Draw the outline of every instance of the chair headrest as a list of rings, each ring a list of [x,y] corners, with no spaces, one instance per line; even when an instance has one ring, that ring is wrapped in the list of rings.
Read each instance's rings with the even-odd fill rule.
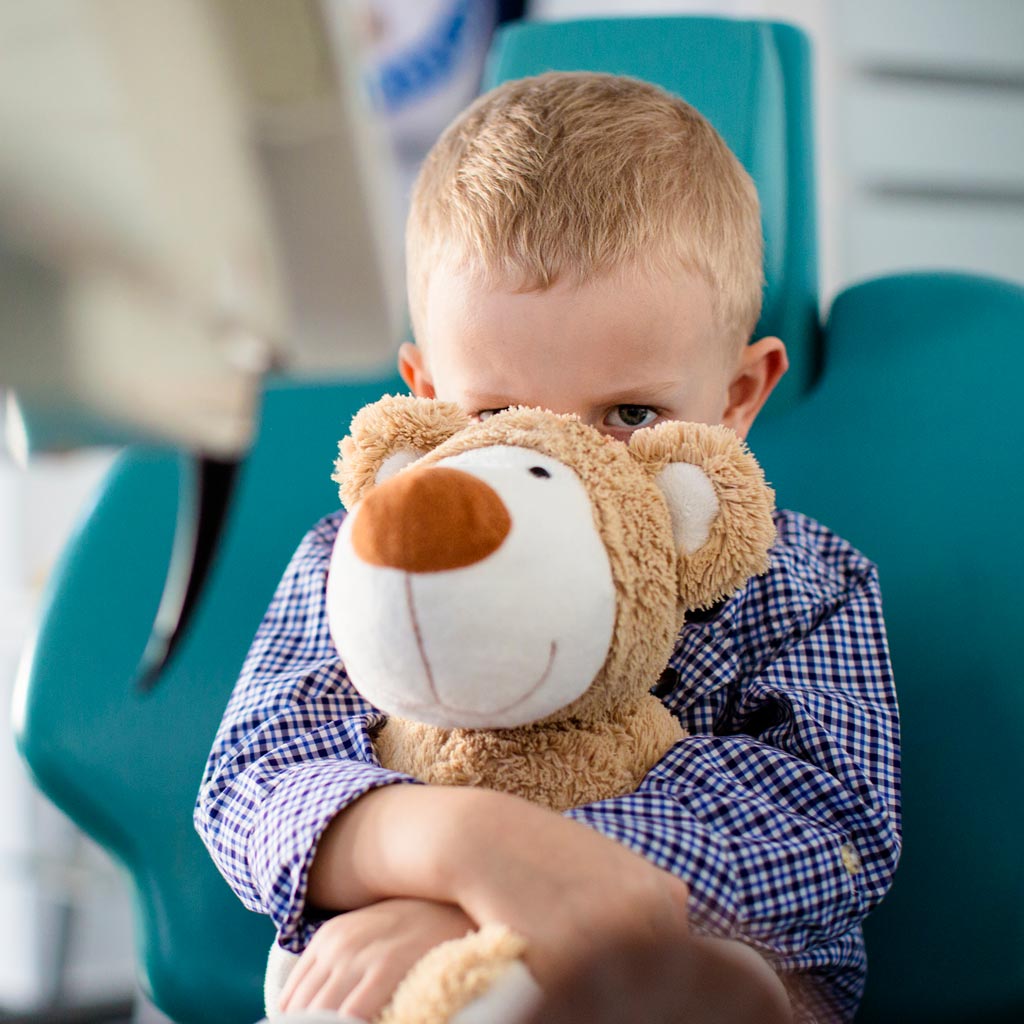
[[[661,17],[550,22],[519,22],[504,27],[494,42],[485,87],[551,70],[586,70],[628,75],[658,84],[689,102],[710,120],[756,182],[761,202],[765,247],[766,286],[762,316],[755,336],[777,335],[786,342],[792,367],[775,392],[767,409],[779,411],[808,389],[820,364],[816,237],[809,43],[801,31],[780,23],[711,18]]]

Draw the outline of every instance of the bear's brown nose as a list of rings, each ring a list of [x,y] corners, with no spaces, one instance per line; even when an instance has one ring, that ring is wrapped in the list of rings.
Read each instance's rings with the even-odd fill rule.
[[[352,543],[358,556],[370,564],[422,573],[461,568],[479,562],[500,546],[511,529],[511,518],[501,498],[489,485],[471,474],[445,467],[407,470],[370,491],[360,504],[352,532]]]

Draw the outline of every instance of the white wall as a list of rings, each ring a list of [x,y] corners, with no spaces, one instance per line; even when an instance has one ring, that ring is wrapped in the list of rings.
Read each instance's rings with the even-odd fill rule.
[[[927,268],[968,270],[1024,281],[1024,1],[1011,0],[640,0],[534,0],[532,13],[543,18],[684,13],[773,18],[800,24],[813,42],[823,300],[858,279],[905,270]]]
[[[832,25],[838,57],[841,149],[837,155],[844,180],[843,203],[835,213],[841,234],[839,249],[844,275],[852,279],[908,268],[968,269],[1024,281],[1024,3],[1013,0],[837,0]]]

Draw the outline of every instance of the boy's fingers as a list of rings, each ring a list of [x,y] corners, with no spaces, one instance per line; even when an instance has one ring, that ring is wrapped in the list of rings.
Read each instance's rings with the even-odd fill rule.
[[[304,1005],[304,1008],[311,1010],[321,1010],[339,1012],[348,996],[361,980],[358,971],[336,968],[325,975],[318,989]]]
[[[283,1011],[289,1009],[295,991],[310,969],[311,961],[305,957],[300,957],[289,973],[278,999],[278,1007]]]
[[[329,972],[321,965],[313,964],[304,974],[290,994],[286,1003],[282,998],[280,1010],[289,1012],[309,1008],[329,976]]]
[[[391,972],[385,971],[371,971],[364,975],[348,994],[339,1008],[342,1013],[361,1020],[370,1021],[374,1020],[390,1001],[403,975],[399,972],[397,977]]]

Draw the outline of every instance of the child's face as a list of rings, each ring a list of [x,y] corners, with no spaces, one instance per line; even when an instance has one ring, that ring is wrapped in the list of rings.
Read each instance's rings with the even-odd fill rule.
[[[724,338],[712,316],[710,285],[696,275],[682,279],[632,273],[610,275],[575,287],[560,283],[545,291],[519,292],[483,286],[468,274],[439,271],[434,271],[426,291],[419,346],[404,345],[399,361],[403,377],[416,394],[455,402],[472,415],[483,416],[511,405],[533,406],[575,415],[605,433],[626,441],[633,431],[668,419],[728,424],[744,436],[766,393],[752,410],[736,401],[737,379],[749,354]],[[768,392],[785,368],[783,348],[781,369],[770,382]]]

